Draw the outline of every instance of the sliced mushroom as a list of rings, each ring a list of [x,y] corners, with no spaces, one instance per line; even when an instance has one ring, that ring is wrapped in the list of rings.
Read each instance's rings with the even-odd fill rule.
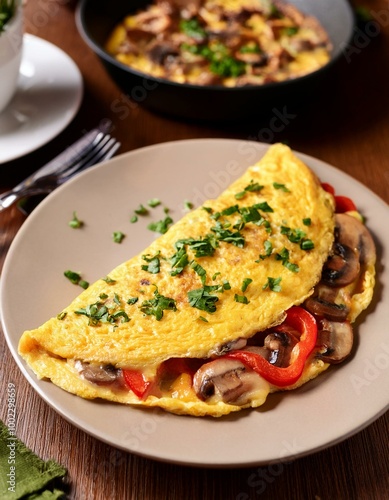
[[[136,17],[137,25],[143,30],[154,34],[158,34],[163,32],[167,30],[171,25],[172,21],[171,17],[166,13],[166,10],[158,6],[151,6],[148,10],[144,12],[140,12]]]
[[[267,58],[267,56],[261,51],[260,50],[256,51],[248,51],[246,52],[240,48],[234,52],[234,56],[237,60],[253,65],[257,65],[261,66],[262,65],[266,62]]]
[[[322,281],[329,286],[340,287],[345,286],[353,282],[358,276],[360,271],[359,252],[354,250],[348,246],[344,245],[337,241],[334,245],[333,255],[330,256],[324,266],[322,274]]]
[[[285,367],[289,365],[290,359],[290,355],[294,346],[299,341],[293,335],[285,332],[273,332],[268,334],[264,341],[264,347],[269,350],[269,354],[268,358],[269,363],[279,367]]]
[[[361,269],[361,265],[366,265],[369,263],[374,263],[376,257],[374,241],[364,224],[354,217],[347,214],[336,214],[335,219],[335,234],[334,255],[330,257],[324,267],[322,279],[327,285],[337,287],[345,286],[355,280],[358,276]]]
[[[118,381],[122,374],[120,369],[115,368],[112,364],[103,365],[93,364],[77,360],[75,363],[75,367],[82,377],[92,383],[99,385],[110,385]]]
[[[179,55],[178,49],[172,44],[168,42],[162,41],[156,41],[152,44],[151,44],[147,52],[149,57],[151,61],[162,66],[167,65]]]
[[[348,247],[359,253],[361,264],[367,264],[367,263],[375,260],[375,254],[376,254],[374,241],[370,233],[364,224],[354,217],[347,214],[336,214],[335,218],[337,237],[339,243]]]
[[[200,0],[157,0],[156,4],[166,11],[172,14],[180,15],[183,19],[189,19],[197,15],[200,8],[203,2]]]
[[[327,363],[336,364],[342,362],[351,352],[353,344],[353,332],[352,327],[349,322],[337,322],[325,320],[321,320],[321,327],[318,332],[317,344],[323,352],[318,353],[317,357],[318,357]]]
[[[211,398],[216,401],[222,401],[226,403],[237,404],[246,404],[254,391],[263,389],[263,380],[255,372],[247,370],[245,366],[240,361],[229,359],[217,359],[203,365],[194,375],[193,386],[196,393],[199,398],[204,401]]]
[[[245,347],[247,344],[247,339],[242,338],[238,338],[238,339],[228,342],[225,343],[215,347],[209,354],[209,356],[214,356],[212,355],[220,356],[225,354],[233,350],[241,349]]]
[[[309,298],[305,301],[304,306],[308,311],[317,316],[325,318],[332,321],[345,321],[347,318],[349,312],[349,308],[343,304],[337,304],[331,301],[323,299],[319,296],[315,296]]]

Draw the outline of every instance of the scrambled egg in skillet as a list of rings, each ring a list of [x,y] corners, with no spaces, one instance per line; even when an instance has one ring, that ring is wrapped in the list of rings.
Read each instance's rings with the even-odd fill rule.
[[[352,348],[352,329],[349,323],[370,303],[374,281],[374,245],[365,226],[349,214],[334,215],[334,197],[322,188],[316,176],[285,145],[274,145],[259,163],[251,167],[215,200],[211,200],[185,216],[140,254],[114,269],[107,279],[97,281],[72,302],[63,312],[37,329],[25,332],[20,341],[19,352],[39,378],[47,378],[64,389],[85,398],[102,398],[118,402],[147,406],[158,406],[175,413],[219,416],[248,407],[262,405],[270,392],[293,388],[316,376],[333,362],[340,362]]]
[[[229,87],[249,85],[259,85],[291,79],[308,74],[324,66],[330,59],[331,45],[327,35],[317,20],[300,12],[296,7],[279,1],[261,0],[211,0],[182,2],[175,0],[157,0],[144,10],[128,16],[115,28],[106,44],[106,50],[122,63],[144,73],[176,82],[200,85],[221,85]]]

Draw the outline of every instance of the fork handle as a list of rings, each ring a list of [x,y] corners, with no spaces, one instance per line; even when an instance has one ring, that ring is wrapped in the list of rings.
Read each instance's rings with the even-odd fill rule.
[[[12,205],[14,202],[18,200],[18,194],[16,193],[12,190],[10,190],[0,195],[0,212],[5,209]]]
[[[32,196],[40,194],[48,194],[52,189],[48,187],[31,186],[24,189],[16,190],[10,190],[1,194],[0,197],[0,212],[1,212],[12,205],[17,201],[27,196]]]

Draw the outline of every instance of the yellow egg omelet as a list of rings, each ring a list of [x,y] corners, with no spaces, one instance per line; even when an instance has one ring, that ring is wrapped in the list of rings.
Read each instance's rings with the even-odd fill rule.
[[[39,378],[46,378],[65,390],[88,399],[101,398],[121,403],[159,407],[180,414],[220,416],[247,407],[256,407],[264,403],[268,394],[281,389],[236,360],[224,360],[223,355],[243,347],[273,354],[272,348],[252,343],[259,333],[284,322],[287,311],[311,297],[322,276],[323,267],[333,250],[335,224],[333,196],[324,190],[314,173],[294,155],[287,146],[279,144],[270,147],[266,155],[248,170],[217,198],[188,213],[140,254],[114,269],[105,280],[99,280],[87,288],[60,314],[34,330],[23,332],[18,351]],[[314,351],[306,360],[304,370],[297,382],[281,388],[291,389],[315,377],[330,365]],[[370,263],[359,280],[357,314],[369,304],[374,283],[374,263]],[[221,383],[209,393],[209,377],[206,362],[220,359],[227,363],[223,373],[212,373]],[[292,348],[285,363],[293,364],[302,347]],[[335,305],[342,312],[346,305]],[[228,382],[228,390],[220,388]]]

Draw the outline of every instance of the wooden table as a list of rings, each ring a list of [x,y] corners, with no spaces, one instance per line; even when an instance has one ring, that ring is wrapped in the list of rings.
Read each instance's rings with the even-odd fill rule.
[[[269,122],[263,123],[260,118],[249,122],[242,121],[224,126],[190,123],[156,115],[138,106],[126,106],[124,95],[107,76],[98,60],[77,34],[74,19],[75,1],[28,0],[26,10],[26,31],[56,44],[73,58],[84,76],[85,93],[81,108],[75,119],[59,136],[43,147],[27,156],[1,166],[0,190],[7,189],[52,157],[95,124],[108,119],[113,122],[113,133],[122,143],[120,153],[155,143],[190,138],[215,137],[278,141],[287,141],[292,148],[314,156],[336,166],[360,181],[388,203],[389,199],[389,52],[389,4],[383,0],[371,0],[368,5],[378,22],[366,37],[356,31],[352,44],[353,50],[334,67],[329,81],[320,101],[290,118],[283,128],[267,133]],[[381,417],[368,427],[345,441],[326,450],[284,465],[275,472],[269,467],[228,470],[198,469],[157,462],[117,450],[91,437],[65,421],[36,394],[19,371],[3,339],[0,335],[1,394],[5,395],[8,382],[13,382],[17,389],[17,434],[28,446],[44,459],[53,458],[68,468],[69,497],[77,500],[104,499],[169,499],[173,500],[222,499],[244,500],[262,498],[304,500],[351,499],[382,500],[389,497],[389,477],[388,414]],[[24,221],[24,216],[14,207],[0,214],[0,268],[13,237]],[[0,410],[0,417],[5,420],[7,407],[3,403]],[[100,465],[103,459],[105,464],[103,471]]]

